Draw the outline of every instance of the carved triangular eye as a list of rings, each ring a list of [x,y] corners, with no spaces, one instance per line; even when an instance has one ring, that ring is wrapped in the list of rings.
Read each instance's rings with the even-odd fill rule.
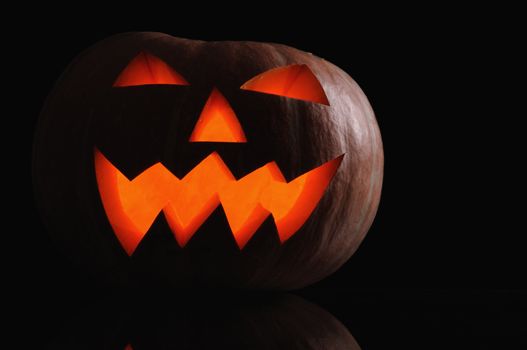
[[[178,73],[159,58],[146,52],[141,52],[133,59],[130,62],[117,78],[113,86],[116,87],[123,87],[145,85],[189,85],[189,83]]]
[[[241,89],[276,95],[329,105],[327,97],[320,83],[316,77],[306,65],[298,64],[272,69],[261,74],[251,79],[241,86]]]

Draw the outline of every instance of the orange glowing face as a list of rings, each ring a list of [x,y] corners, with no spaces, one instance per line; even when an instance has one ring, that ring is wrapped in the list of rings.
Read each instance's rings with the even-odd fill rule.
[[[299,230],[313,212],[340,165],[343,155],[327,162],[287,182],[277,164],[270,162],[237,179],[217,152],[211,153],[181,179],[175,176],[160,162],[154,164],[133,179],[129,179],[106,158],[96,147],[94,153],[95,170],[99,192],[110,225],[127,254],[132,255],[158,215],[162,211],[179,245],[183,248],[218,205],[222,206],[233,236],[239,248],[243,248],[268,216],[272,214],[281,243],[285,242]],[[251,79],[240,87],[242,89],[329,105],[329,102],[319,81],[306,65],[292,65],[269,70]],[[189,142],[211,142],[242,143],[249,142],[235,112],[220,91],[214,88],[205,104],[189,138]],[[190,85],[185,79],[159,58],[144,52],[134,58],[113,83],[115,88],[143,85]]]

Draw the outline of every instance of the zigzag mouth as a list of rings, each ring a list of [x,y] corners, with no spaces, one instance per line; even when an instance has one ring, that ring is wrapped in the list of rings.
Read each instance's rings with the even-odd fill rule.
[[[293,236],[305,223],[317,205],[340,165],[344,154],[287,182],[276,163],[270,162],[237,180],[217,152],[213,152],[203,160],[181,179],[172,174],[162,163],[156,163],[131,180],[121,173],[96,147],[94,153],[94,163],[98,187],[103,206],[112,229],[126,252],[130,257],[162,210],[179,246],[184,247],[197,230],[216,208],[221,204],[223,208],[233,236],[240,250],[244,247],[269,215],[273,216],[281,244]]]

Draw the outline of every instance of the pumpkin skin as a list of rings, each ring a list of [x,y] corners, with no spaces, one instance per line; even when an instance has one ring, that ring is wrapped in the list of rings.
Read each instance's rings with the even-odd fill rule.
[[[382,142],[373,111],[361,89],[345,72],[323,59],[284,45],[252,42],[205,42],[182,39],[159,33],[125,33],[102,41],[77,57],[62,75],[48,98],[40,116],[35,136],[33,168],[37,204],[50,232],[65,253],[103,278],[125,283],[144,279],[167,282],[178,287],[203,286],[275,289],[294,289],[316,282],[338,269],[356,250],[373,221],[379,202],[383,171]],[[154,163],[160,162],[180,179],[213,151],[219,154],[237,179],[270,162],[275,162],[289,181],[343,154],[341,164],[318,204],[302,227],[284,243],[280,242],[273,219],[270,215],[242,249],[236,245],[221,205],[217,207],[184,247],[179,247],[162,214],[158,216],[131,257],[126,254],[112,230],[99,195],[94,167],[94,147],[102,151],[128,179],[133,179]],[[306,64],[318,79],[329,101],[328,105],[239,89],[245,82],[267,70],[292,64]],[[214,87],[218,89],[232,106],[247,138],[247,143],[188,142],[202,108]],[[184,76],[190,86],[162,85],[136,86],[124,89],[113,87],[115,80],[130,61],[140,52],[147,52],[158,57]]]

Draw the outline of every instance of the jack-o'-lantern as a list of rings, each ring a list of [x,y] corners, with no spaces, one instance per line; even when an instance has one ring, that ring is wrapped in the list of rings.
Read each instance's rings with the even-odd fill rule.
[[[204,42],[181,39],[159,33],[127,33],[107,39],[84,52],[67,69],[50,95],[40,117],[34,148],[34,179],[38,204],[50,231],[68,254],[101,274],[119,278],[139,273],[165,280],[177,286],[205,285],[279,289],[300,287],[321,279],[334,271],[351,256],[365,235],[374,217],[379,199],[382,180],[383,155],[380,135],[372,109],[358,85],[343,71],[321,58],[283,45],[249,42]]]

